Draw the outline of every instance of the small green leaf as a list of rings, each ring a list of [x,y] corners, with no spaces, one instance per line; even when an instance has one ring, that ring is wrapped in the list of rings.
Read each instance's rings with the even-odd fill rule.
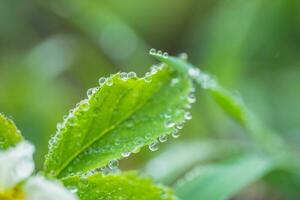
[[[121,199],[140,200],[172,200],[177,198],[173,195],[173,191],[163,186],[156,186],[150,178],[142,178],[138,177],[134,172],[127,173],[119,174],[104,175],[97,173],[91,176],[87,177],[82,177],[78,176],[70,177],[63,179],[64,185],[72,191],[77,191],[77,194],[81,200],[117,200]]]
[[[90,96],[89,100],[85,100],[73,110],[72,110],[61,126],[59,125],[57,133],[49,142],[49,152],[46,158],[44,170],[47,175],[62,177],[85,172],[105,165],[111,160],[120,158],[122,154],[155,142],[158,136],[169,134],[174,130],[175,124],[184,122],[185,109],[188,104],[187,97],[190,91],[191,83],[189,79],[186,75],[180,74],[165,65],[151,69],[152,73],[148,73],[145,78],[136,78],[132,72],[128,74],[129,78],[122,73],[112,76],[99,88],[93,90],[89,90]],[[104,81],[101,77],[100,82]]]
[[[272,161],[266,158],[257,156],[246,156],[239,159],[224,163],[197,167],[187,174],[185,178],[179,181],[175,189],[178,196],[183,199],[193,200],[197,200],[201,199],[206,200],[224,200],[230,198],[237,193],[242,189],[258,180],[271,171],[275,166]]]
[[[13,145],[17,144],[18,142],[22,140],[22,136],[20,132],[16,127],[13,121],[7,118],[2,114],[0,112],[0,149],[6,149]]]

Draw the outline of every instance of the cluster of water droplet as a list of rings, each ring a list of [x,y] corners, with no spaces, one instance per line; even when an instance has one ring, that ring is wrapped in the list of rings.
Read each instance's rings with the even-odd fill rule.
[[[186,53],[180,53],[179,55],[178,53],[178,58],[182,59],[183,60],[188,60],[188,54]]]
[[[153,75],[154,75],[165,67],[165,65],[161,64],[157,65],[153,65],[150,67],[150,71],[145,73],[145,75],[143,79],[146,83],[150,83],[152,80]]]
[[[105,175],[118,173],[120,172],[119,165],[119,161],[116,159],[112,159],[114,160],[109,161],[107,165],[97,168],[93,169],[94,170],[89,170],[89,171],[82,175],[80,175],[84,178],[88,178],[87,177],[91,176],[96,173],[102,173],[100,174]],[[73,175],[75,175],[74,173]]]
[[[179,122],[172,121],[172,115],[166,113],[161,115],[164,120],[165,120],[164,125],[165,128],[171,130],[171,136],[176,139],[176,138],[180,137],[180,129],[182,129],[184,124],[185,123],[189,120],[193,119],[192,118],[192,116],[190,112],[185,110],[183,113],[183,121]],[[160,142],[163,143],[167,141],[168,139],[168,134],[165,134],[160,136],[156,139],[148,146],[151,151],[155,151],[158,150],[158,146]],[[195,90],[193,87],[187,98],[187,104],[185,107],[185,109],[190,109],[192,104],[196,102],[196,98],[194,94]],[[173,80],[171,80],[171,85],[173,85],[175,81]]]
[[[87,99],[85,99],[76,104],[75,108],[70,110],[68,114],[63,117],[63,122],[58,123],[56,127],[57,128],[56,132],[49,141],[49,149],[52,150],[54,146],[53,145],[61,140],[63,136],[62,131],[68,126],[75,126],[77,118],[76,119],[75,114],[76,112],[87,111],[90,107],[90,100],[95,93],[104,86],[112,86],[113,84],[113,75],[109,76],[111,77],[103,77],[99,78],[98,83],[99,81],[99,86],[91,88],[87,90]],[[137,76],[135,72],[131,72],[127,73],[122,71],[119,75],[121,80],[126,81],[129,79],[136,78]],[[78,145],[80,145],[79,142]]]
[[[78,112],[87,111],[89,108],[89,99],[85,99],[77,103],[75,108],[70,110],[68,114],[64,116],[63,117],[63,122],[57,123],[56,128],[56,133],[51,138],[48,143],[50,151],[57,147],[54,146],[54,145],[60,142],[64,136],[63,137],[63,132],[65,131],[67,127],[75,126],[77,125],[76,121],[79,120],[75,117],[75,113]],[[95,89],[89,89],[87,93],[89,97],[90,93],[94,92]]]
[[[217,83],[216,79],[212,78],[211,76],[206,73],[202,72],[197,68],[193,67],[190,67],[188,71],[189,76],[190,76],[199,83],[200,83],[203,89],[212,89],[217,87]]]
[[[168,58],[168,53],[166,52],[162,52],[161,50],[157,50],[153,48],[152,47],[149,51],[149,54],[152,55],[162,56],[164,58]]]

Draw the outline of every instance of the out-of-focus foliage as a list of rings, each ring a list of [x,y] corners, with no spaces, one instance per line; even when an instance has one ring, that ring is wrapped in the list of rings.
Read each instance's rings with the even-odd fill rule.
[[[99,77],[120,71],[137,71],[141,76],[154,61],[146,55],[150,47],[163,50],[173,54],[187,52],[192,63],[196,64],[199,68],[214,74],[222,85],[239,92],[248,108],[256,114],[262,123],[276,131],[294,152],[299,154],[300,133],[299,106],[300,92],[300,2],[296,0],[255,0],[251,1],[237,0],[149,0],[145,1],[131,0],[120,1],[116,0],[92,1],[77,0],[47,1],[34,0],[30,1],[0,0],[0,110],[14,120],[26,138],[33,142],[37,148],[36,160],[40,169],[44,159],[42,155],[46,153],[48,140],[55,130],[56,125],[61,119],[86,93],[86,88],[96,85]],[[217,142],[224,139],[229,142],[227,149],[234,152],[220,157],[207,153],[207,157],[190,162],[187,168],[226,159],[247,149],[250,143],[242,127],[233,122],[216,104],[209,95],[200,90],[197,94],[198,99],[192,110],[193,118],[181,132],[181,139],[187,147],[196,140],[203,141],[208,139]],[[299,196],[300,178],[293,173],[273,173],[241,193],[237,198],[278,199],[297,199]],[[160,151],[154,153],[144,150],[139,154],[121,162],[121,168],[128,169],[147,165],[147,161],[165,151]],[[173,148],[174,142],[170,139],[167,144],[160,145],[166,151]],[[214,155],[224,152],[224,148],[215,149]],[[150,173],[159,173],[162,169],[158,168]],[[205,153],[202,147],[196,153]],[[178,177],[185,172],[180,170]],[[173,161],[165,158],[166,163]],[[239,146],[236,150],[231,146]]]
[[[233,160],[229,162],[220,164],[215,164],[204,166],[197,167],[191,170],[182,180],[178,181],[176,188],[178,196],[184,199],[196,200],[201,199],[206,199],[217,200],[228,199],[242,188],[258,180],[272,170],[274,164],[268,158],[248,156]],[[206,185],[209,183],[209,186]]]

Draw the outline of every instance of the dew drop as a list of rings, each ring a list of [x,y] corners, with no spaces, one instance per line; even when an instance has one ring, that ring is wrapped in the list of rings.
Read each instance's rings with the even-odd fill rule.
[[[179,123],[177,124],[176,125],[177,130],[178,129],[182,129],[183,127],[183,123]]]
[[[200,81],[202,86],[204,89],[213,88],[217,87],[217,83],[215,79],[211,78],[210,76],[206,74],[202,74],[199,78]]]
[[[187,60],[188,58],[188,54],[186,53],[180,53],[178,56],[179,58],[183,60]]]
[[[51,137],[49,141],[49,145],[52,146],[56,141],[55,137]]]
[[[150,55],[155,55],[156,53],[156,49],[152,48],[151,48],[149,52]]]
[[[90,96],[92,96],[94,92],[94,88],[91,88],[87,90],[87,97],[90,98],[92,97]]]
[[[57,123],[57,126],[56,127],[58,132],[63,126],[61,123]]]
[[[135,147],[132,151],[132,153],[136,153],[135,154],[140,152],[141,148],[137,146],[138,147]]]
[[[149,145],[149,149],[152,151],[157,151],[159,149],[158,145],[159,143],[156,139],[154,142]]]
[[[184,119],[187,120],[191,120],[192,118],[192,116],[190,112],[186,112],[184,115]]]
[[[158,138],[161,143],[162,143],[166,142],[168,138],[167,139],[167,135],[163,135]]]
[[[124,152],[120,155],[122,155],[122,157],[129,157],[131,154],[131,152]]]
[[[151,74],[152,73],[148,72],[144,75],[146,76],[142,79],[147,83],[151,82],[152,78],[151,79]]]
[[[192,77],[198,77],[200,74],[200,70],[197,68],[191,67],[190,69],[189,67],[188,74]]]
[[[175,126],[175,123],[173,121],[169,121],[169,120],[165,122],[165,127],[167,128],[171,128]]]
[[[174,129],[174,131],[172,133],[172,137],[174,138],[178,138],[180,135],[179,131],[177,130],[179,129]]]
[[[121,72],[120,75],[121,80],[126,81],[128,78],[128,76],[126,72]]]
[[[107,78],[106,85],[111,86],[113,85],[113,81],[110,77],[108,80]]]
[[[100,77],[98,81],[100,86],[104,85],[107,79],[105,77],[101,77],[101,79]]]
[[[135,72],[129,72],[127,76],[129,77],[127,78],[136,78],[137,76]]]
[[[145,75],[145,77],[151,77],[151,72],[146,72]]]
[[[105,175],[109,174],[110,170],[110,169],[105,166],[103,167],[101,167],[100,170],[103,175]]]
[[[158,70],[156,66],[154,68],[154,65],[151,69],[151,73],[152,75],[157,73]]]
[[[89,108],[89,103],[88,99],[84,99],[86,100],[83,100],[80,102],[81,108],[83,111],[87,111]]]
[[[112,170],[118,167],[119,163],[118,164],[118,160],[111,160],[108,165],[108,167]]]
[[[196,102],[196,98],[194,94],[192,93],[188,95],[188,102],[191,103],[195,103]]]
[[[162,56],[163,56],[163,58],[167,59],[169,55],[168,54],[167,52],[164,52]]]
[[[162,52],[163,51],[159,50],[157,51],[157,55],[162,56]]]
[[[67,115],[64,115],[63,118],[64,121],[66,121],[68,117]]]

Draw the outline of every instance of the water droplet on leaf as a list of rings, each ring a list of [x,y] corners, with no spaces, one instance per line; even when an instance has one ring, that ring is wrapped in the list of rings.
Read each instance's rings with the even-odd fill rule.
[[[120,75],[121,80],[126,81],[128,78],[127,73],[125,72],[121,72]]]
[[[187,60],[188,58],[188,54],[186,53],[180,53],[178,56],[179,58],[183,60]]]
[[[100,86],[104,85],[107,79],[105,77],[101,77],[101,79],[100,77],[98,81]]]
[[[171,128],[175,126],[175,123],[173,121],[169,121],[169,120],[165,122],[165,127],[167,128]]]
[[[108,80],[107,78],[106,85],[111,86],[113,85],[113,81],[110,77]]]
[[[167,139],[167,135],[163,135],[159,137],[159,141],[163,143],[167,141],[168,137]]]
[[[179,131],[177,129],[174,129],[173,133],[172,131],[172,137],[174,138],[178,138],[180,135]]]
[[[156,53],[156,49],[152,48],[151,48],[149,52],[150,55],[155,55]]]
[[[136,78],[136,76],[137,76],[135,72],[129,72],[127,76],[129,77],[127,78]]]
[[[112,170],[118,167],[119,163],[118,164],[118,160],[111,160],[108,165],[111,170]]]
[[[184,115],[185,120],[191,120],[192,118],[192,116],[190,112],[186,112]]]
[[[159,149],[158,145],[159,143],[156,139],[154,142],[149,145],[149,149],[152,151],[157,151]]]
[[[124,152],[120,155],[122,155],[122,157],[129,157],[131,154],[131,152]]]
[[[166,52],[164,52],[163,55],[164,58],[168,58],[168,53]]]
[[[194,94],[192,93],[188,95],[188,102],[191,103],[195,103],[196,102],[196,98]]]
[[[188,74],[192,77],[198,77],[200,74],[200,70],[197,68],[191,67],[190,69],[189,67]]]

